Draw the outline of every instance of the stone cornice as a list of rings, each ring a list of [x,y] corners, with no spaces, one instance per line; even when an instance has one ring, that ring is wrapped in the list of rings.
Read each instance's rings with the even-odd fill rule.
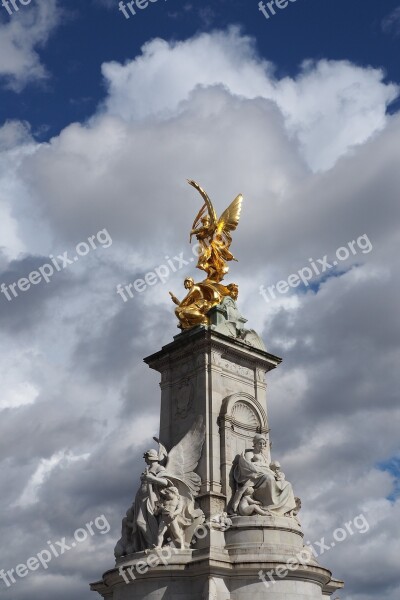
[[[158,352],[145,358],[144,362],[154,369],[161,371],[168,367],[171,364],[175,364],[188,359],[188,355],[192,356],[201,352],[207,354],[212,350],[221,352],[225,358],[229,358],[242,363],[246,363],[251,367],[257,367],[262,368],[268,371],[275,368],[281,363],[282,359],[274,355],[259,349],[250,346],[239,340],[232,338],[211,330],[203,328],[195,328],[197,329],[177,335],[173,342],[165,346]]]

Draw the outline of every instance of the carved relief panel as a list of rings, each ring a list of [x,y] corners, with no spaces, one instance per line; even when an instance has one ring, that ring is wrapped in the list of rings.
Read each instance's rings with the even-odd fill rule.
[[[185,419],[193,408],[194,394],[194,385],[193,381],[188,378],[184,378],[176,387],[174,395],[174,399],[175,417],[181,419]]]

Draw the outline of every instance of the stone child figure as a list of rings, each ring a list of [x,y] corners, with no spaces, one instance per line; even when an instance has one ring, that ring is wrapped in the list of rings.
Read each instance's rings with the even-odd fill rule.
[[[270,463],[270,467],[271,469],[275,474],[275,479],[278,481],[284,482],[286,478],[285,479],[285,474],[282,472],[280,463],[278,461],[274,461]]]
[[[177,488],[172,485],[168,487],[160,490],[160,499],[156,504],[155,514],[161,516],[158,532],[158,539],[156,548],[162,548],[165,534],[169,534],[178,548],[185,549],[184,527],[190,525],[191,521],[182,516],[184,503]]]
[[[254,487],[247,487],[239,503],[238,510],[239,514],[243,516],[250,516],[256,514],[264,516],[270,516],[271,514],[269,510],[261,508],[261,502],[253,499],[252,496],[254,492]]]

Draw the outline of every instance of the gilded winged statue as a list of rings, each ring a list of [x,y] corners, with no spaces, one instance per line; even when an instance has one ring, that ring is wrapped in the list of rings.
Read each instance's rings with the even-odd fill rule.
[[[199,247],[197,267],[207,273],[207,278],[199,283],[195,283],[193,278],[186,277],[184,285],[188,292],[182,302],[170,292],[171,298],[177,306],[175,313],[179,321],[179,327],[185,330],[200,325],[207,326],[209,322],[208,312],[215,306],[221,303],[224,297],[229,296],[236,301],[239,287],[235,284],[224,285],[221,282],[229,270],[227,263],[235,259],[230,250],[232,239],[231,232],[237,228],[241,211],[243,197],[240,193],[222,214],[219,219],[209,196],[199,184],[192,180],[187,181],[199,192],[204,202],[193,223],[190,234],[190,243],[194,235],[198,239]]]
[[[188,180],[188,183],[194,187],[200,194],[204,200],[204,204],[195,218],[190,235],[190,242],[194,234],[200,243],[201,252],[199,252],[199,257],[197,267],[207,273],[207,277],[209,281],[214,281],[219,283],[227,273],[229,269],[226,263],[235,259],[233,255],[229,250],[232,240],[231,232],[237,228],[239,221],[242,205],[243,197],[240,193],[222,214],[219,220],[213,205],[207,193],[194,180]]]

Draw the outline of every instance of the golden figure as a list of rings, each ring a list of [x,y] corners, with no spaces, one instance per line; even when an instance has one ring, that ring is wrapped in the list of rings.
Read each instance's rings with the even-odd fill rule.
[[[227,263],[235,259],[229,249],[232,241],[231,232],[235,230],[239,221],[243,197],[240,193],[218,219],[212,203],[205,191],[194,181],[188,180],[189,184],[198,190],[204,200],[204,204],[194,220],[190,234],[190,242],[195,235],[199,242],[200,248],[197,267],[207,273],[207,277],[203,282],[195,284],[193,278],[187,277],[183,283],[188,292],[181,302],[170,292],[171,298],[177,306],[175,313],[179,321],[179,327],[183,329],[189,329],[199,325],[209,325],[209,320],[207,314],[211,308],[221,303],[224,297],[229,296],[236,300],[238,295],[238,286],[234,284],[224,285],[220,283],[229,270]]]
[[[206,280],[200,283],[196,284],[191,276],[184,279],[184,285],[185,289],[189,290],[185,298],[181,301],[171,292],[169,292],[173,302],[177,305],[175,313],[179,321],[179,327],[183,329],[188,329],[200,325],[209,325],[207,314],[212,307],[218,305],[225,296],[230,296],[236,301],[238,294],[238,287],[235,283],[227,286]]]
[[[195,218],[190,235],[190,242],[194,234],[199,242],[201,247],[197,267],[203,270],[207,273],[209,280],[213,281],[220,282],[229,270],[226,262],[236,260],[233,255],[229,250],[232,241],[231,232],[235,230],[238,224],[240,216],[243,197],[240,193],[226,210],[222,214],[220,218],[218,219],[212,203],[206,192],[193,180],[188,180],[189,184],[198,190],[204,201],[204,204]]]
[[[172,300],[177,306],[175,313],[179,320],[182,329],[187,329],[199,325],[207,325],[208,321],[206,314],[214,304],[206,299],[200,286],[195,284],[193,278],[187,277],[184,281],[184,287],[189,290],[186,296],[181,302],[170,292]]]

